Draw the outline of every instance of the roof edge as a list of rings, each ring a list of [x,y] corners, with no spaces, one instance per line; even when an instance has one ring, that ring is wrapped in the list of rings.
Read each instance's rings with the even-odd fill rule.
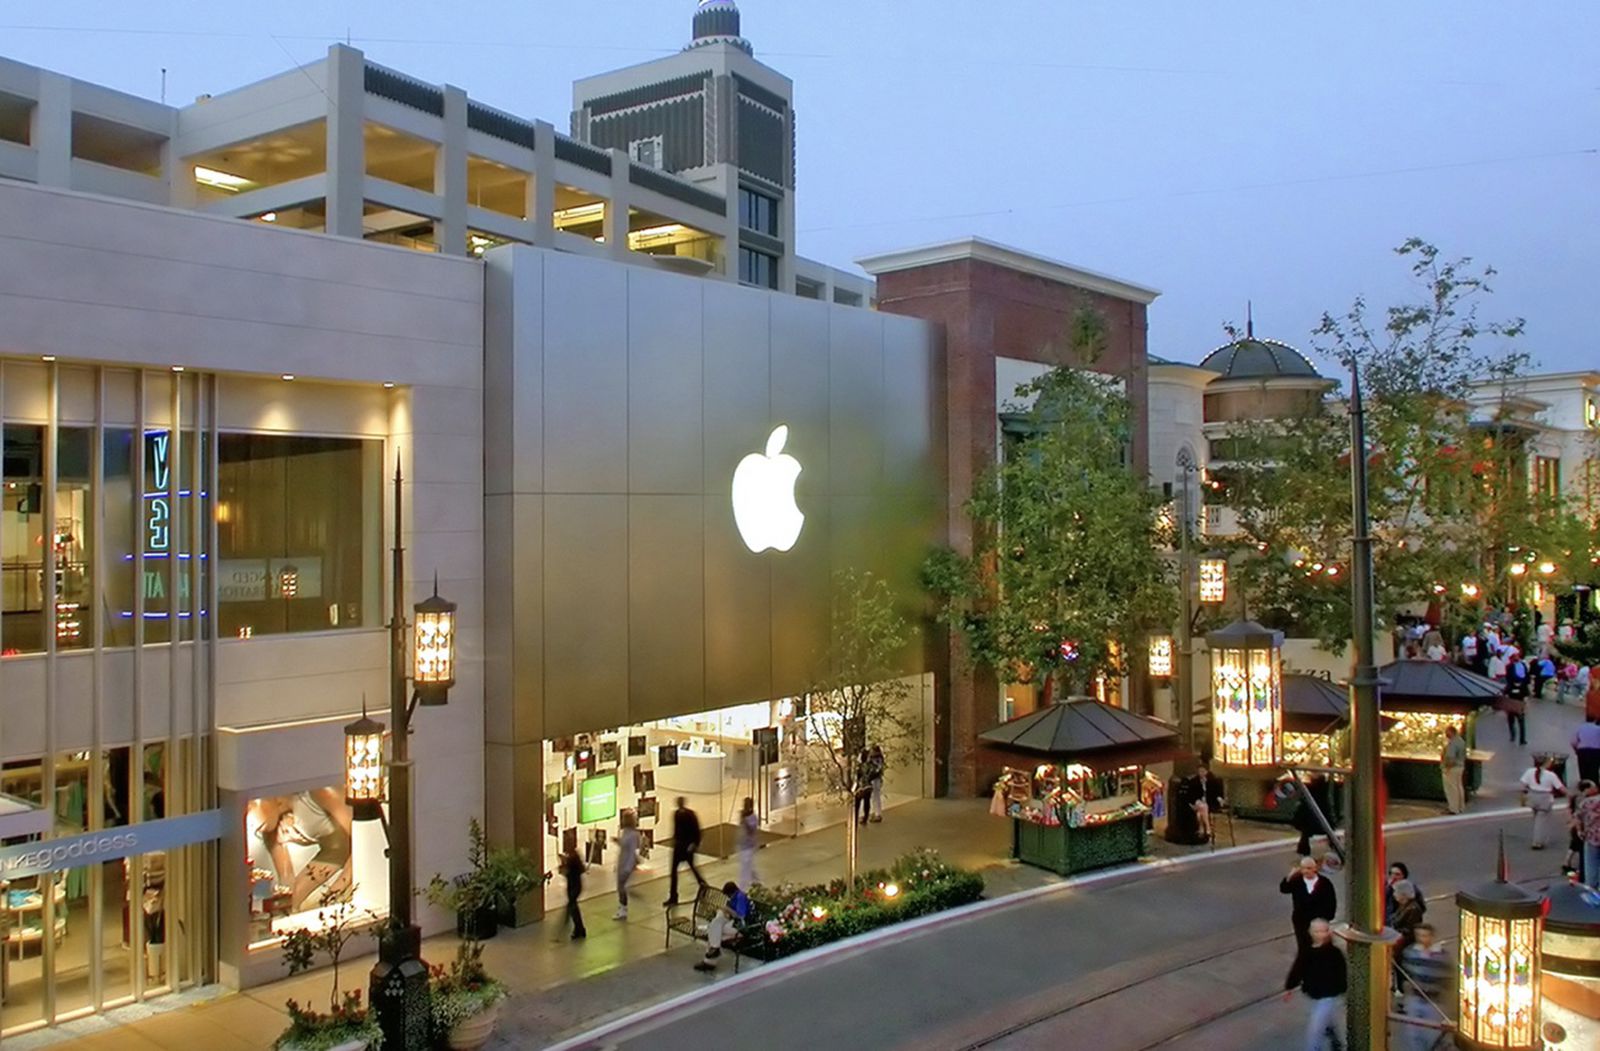
[[[1160,291],[1115,277],[977,237],[961,239],[856,258],[855,263],[874,276],[960,260],[976,260],[1034,275],[1071,286],[1146,305],[1161,295]]]

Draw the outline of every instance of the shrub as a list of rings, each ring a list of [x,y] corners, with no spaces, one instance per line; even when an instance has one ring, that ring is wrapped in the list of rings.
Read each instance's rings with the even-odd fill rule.
[[[458,945],[456,958],[448,967],[430,966],[430,1010],[435,1031],[441,1038],[457,1025],[491,1008],[508,994],[505,987],[487,973],[482,963],[482,944],[475,941],[464,941]]]

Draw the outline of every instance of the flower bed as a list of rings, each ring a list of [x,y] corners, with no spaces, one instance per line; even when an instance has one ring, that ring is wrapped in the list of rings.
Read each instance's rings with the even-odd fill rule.
[[[985,886],[981,875],[949,865],[933,850],[919,850],[901,857],[887,869],[862,874],[854,891],[848,891],[844,880],[802,888],[787,883],[774,887],[756,886],[750,893],[756,910],[753,925],[762,935],[760,948],[751,947],[749,955],[772,960],[920,916],[968,904],[981,898]]]

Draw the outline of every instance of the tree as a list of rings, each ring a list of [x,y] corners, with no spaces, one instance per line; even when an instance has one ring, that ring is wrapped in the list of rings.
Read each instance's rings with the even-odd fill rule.
[[[1018,397],[1033,399],[1031,408],[1008,435],[1001,460],[979,483],[967,508],[975,530],[971,557],[946,549],[934,552],[925,565],[924,581],[939,601],[941,618],[959,631],[971,659],[994,670],[1003,683],[1036,683],[1044,695],[1086,692],[1098,676],[1121,677],[1151,629],[1171,622],[1177,598],[1164,548],[1170,546],[1159,497],[1127,460],[1132,428],[1128,398],[1119,384],[1107,376],[1061,367],[1018,389]]]
[[[1531,369],[1530,356],[1514,347],[1524,323],[1480,321],[1477,304],[1491,292],[1492,267],[1475,268],[1469,258],[1443,262],[1436,247],[1413,237],[1395,250],[1409,262],[1420,293],[1413,301],[1386,308],[1379,322],[1359,296],[1342,316],[1325,315],[1314,333],[1320,352],[1360,371],[1367,411],[1369,495],[1373,517],[1376,604],[1381,622],[1391,623],[1406,608],[1437,601],[1448,619],[1464,621],[1480,616],[1483,603],[1518,606],[1532,582],[1512,565],[1549,558],[1567,576],[1587,566],[1590,529],[1564,495],[1531,485],[1524,431],[1512,421],[1521,378]],[[1223,500],[1237,513],[1236,580],[1272,624],[1342,651],[1351,624],[1347,581],[1350,517],[1348,418],[1329,406],[1301,417],[1244,424],[1235,436],[1236,457],[1219,474],[1226,478]]]
[[[803,694],[809,770],[822,781],[830,795],[853,806],[846,827],[846,878],[854,884],[858,851],[854,798],[862,783],[861,752],[874,745],[882,749],[887,770],[921,753],[922,731],[920,716],[910,708],[911,684],[905,679],[905,656],[914,636],[907,618],[903,616],[887,583],[869,571],[844,570],[835,574],[832,583],[830,642],[824,672]]]

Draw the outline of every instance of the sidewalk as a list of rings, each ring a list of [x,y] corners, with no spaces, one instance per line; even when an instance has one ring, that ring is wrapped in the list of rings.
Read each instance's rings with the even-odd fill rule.
[[[634,905],[629,921],[612,921],[613,902],[603,898],[584,903],[590,936],[578,944],[568,940],[555,913],[550,921],[503,932],[485,945],[485,964],[512,989],[492,1048],[539,1048],[605,1021],[717,981],[691,969],[701,951],[679,937],[665,951],[664,876],[633,885]],[[332,975],[326,970],[237,993],[212,988],[5,1040],[7,1051],[52,1047],[82,1048],[86,1051],[266,1051],[286,1021],[282,1006],[286,998],[325,1003]],[[1056,875],[1009,861],[1010,822],[990,816],[986,800],[916,800],[890,809],[882,822],[862,829],[861,868],[877,867],[914,848],[932,845],[953,863],[983,871],[989,899],[1063,881]],[[1516,805],[1516,784],[1533,750],[1564,751],[1582,710],[1550,701],[1533,704],[1529,717],[1529,747],[1506,746],[1504,721],[1487,716],[1479,730],[1480,746],[1495,753],[1485,772],[1484,787],[1468,809],[1477,812]],[[757,856],[757,874],[767,881],[822,882],[842,875],[843,826],[837,825],[766,845]],[[1285,826],[1237,820],[1230,843],[1226,821],[1219,825],[1220,847],[1277,840],[1289,845],[1296,834]],[[1388,810],[1391,823],[1439,815],[1439,806],[1396,801]],[[373,956],[352,959],[340,968],[344,987],[364,989]],[[1173,846],[1156,834],[1150,837],[1151,856],[1165,858],[1207,852],[1209,848]],[[429,939],[423,953],[430,960],[446,961],[454,954],[454,936]],[[706,878],[714,883],[737,876],[737,862],[731,859],[702,865]]]

